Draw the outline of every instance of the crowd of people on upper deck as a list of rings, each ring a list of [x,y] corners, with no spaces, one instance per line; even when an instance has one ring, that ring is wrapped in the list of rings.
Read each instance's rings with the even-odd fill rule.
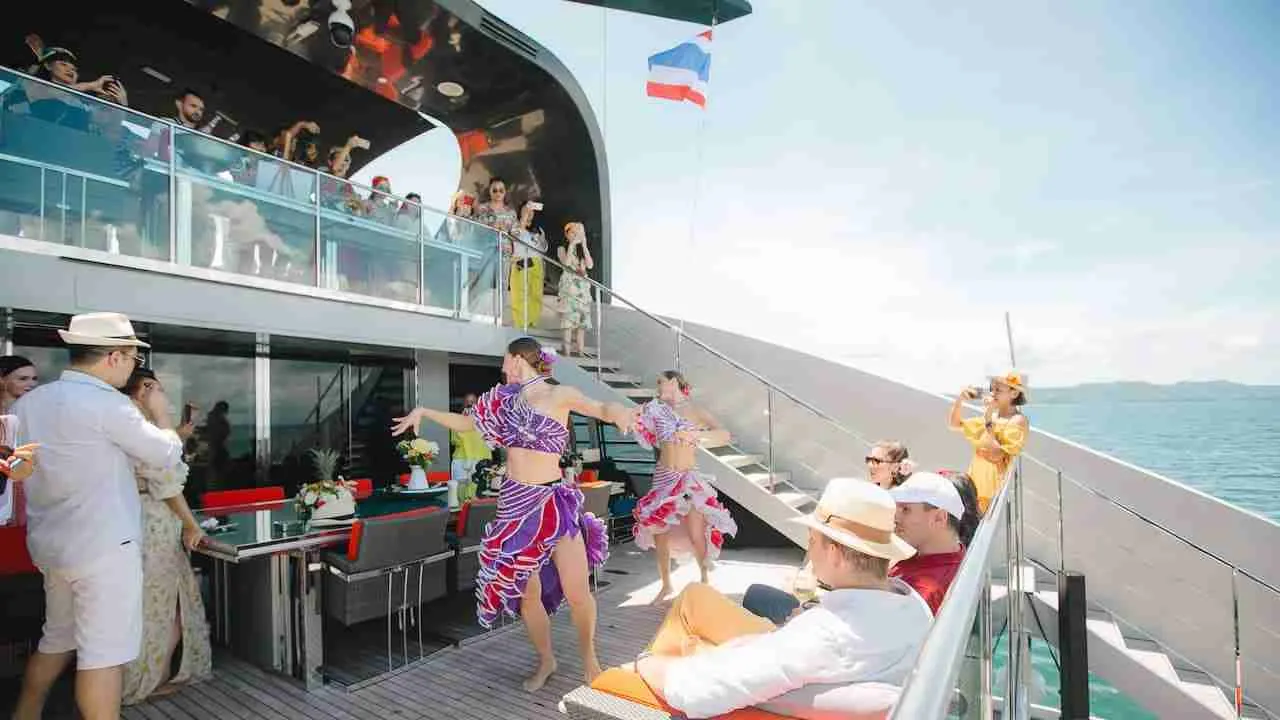
[[[197,133],[211,136],[225,128],[232,128],[224,139],[261,154],[278,158],[327,174],[320,182],[319,195],[321,204],[394,225],[415,229],[418,223],[417,198],[412,192],[403,199],[393,196],[389,178],[375,178],[372,189],[361,191],[347,180],[354,151],[371,149],[369,141],[355,134],[327,147],[322,129],[315,121],[299,120],[268,133],[258,129],[238,126],[220,112],[210,112],[207,99],[199,90],[186,86],[173,94],[170,105],[143,109],[169,122],[153,122],[145,139],[137,142],[120,135],[121,112],[112,106],[131,107],[127,89],[118,77],[108,74],[82,81],[78,56],[71,49],[49,46],[33,33],[25,39],[34,57],[31,65],[19,69],[51,84],[21,83],[4,95],[4,111],[25,114],[74,130],[129,140],[129,153],[168,161],[171,145]],[[237,182],[298,199],[309,199],[315,191],[313,176],[288,172],[284,166],[262,162],[265,158],[246,153],[222,167],[201,168],[227,174]],[[103,101],[93,104],[72,93],[61,93],[53,86],[61,86]],[[176,138],[169,123],[185,132]]]

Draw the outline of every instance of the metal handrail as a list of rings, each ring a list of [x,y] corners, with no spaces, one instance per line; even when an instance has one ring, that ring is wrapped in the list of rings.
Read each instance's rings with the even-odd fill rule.
[[[947,716],[954,692],[955,683],[973,627],[973,621],[984,593],[989,593],[988,565],[995,538],[1000,531],[1011,503],[1010,496],[1014,482],[1006,482],[998,493],[965,553],[965,558],[956,574],[927,635],[911,671],[904,682],[902,691],[893,713],[892,718],[939,718]]]
[[[764,385],[771,390],[778,393],[827,422],[839,430],[868,446],[873,444],[831,416],[756,372],[686,332],[681,328],[643,309],[614,290],[585,275],[583,276],[596,290],[601,299],[605,293],[621,301],[635,311],[654,322],[680,334],[681,338],[686,339],[702,349]],[[572,272],[561,263],[533,245],[509,233],[508,237],[528,248],[563,271]]]

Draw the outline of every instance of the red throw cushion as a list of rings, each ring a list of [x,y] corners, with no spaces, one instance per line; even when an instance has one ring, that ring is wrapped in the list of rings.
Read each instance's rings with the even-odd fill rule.
[[[447,484],[449,481],[451,476],[449,471],[432,471],[427,473],[427,479],[429,484]]]
[[[373,491],[372,479],[363,478],[353,480],[355,487],[353,495],[358,500],[367,498],[372,495]]]
[[[201,496],[201,506],[206,509],[285,500],[285,495],[283,486],[270,486],[266,487],[207,492]]]
[[[621,668],[609,668],[599,675],[590,685],[593,689],[643,705],[670,713],[675,713],[674,708],[657,698],[639,674],[633,671]],[[746,708],[715,716],[721,720],[785,720],[788,716],[779,715],[755,708]]]

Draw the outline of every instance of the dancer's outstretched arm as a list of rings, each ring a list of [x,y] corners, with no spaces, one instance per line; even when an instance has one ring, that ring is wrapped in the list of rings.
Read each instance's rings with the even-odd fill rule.
[[[467,432],[475,430],[475,426],[472,416],[418,407],[403,417],[393,418],[394,422],[390,432],[394,436],[399,436],[412,429],[417,433],[419,424],[425,419],[436,423],[456,432]]]
[[[698,407],[699,423],[703,428],[697,432],[700,440],[714,446],[725,445],[731,443],[731,435],[712,414]]]
[[[598,419],[615,425],[624,433],[630,433],[634,428],[639,418],[639,408],[635,407],[629,408],[617,403],[605,403],[588,398],[575,388],[562,385],[556,388],[561,397],[561,403],[571,411],[586,416]]]

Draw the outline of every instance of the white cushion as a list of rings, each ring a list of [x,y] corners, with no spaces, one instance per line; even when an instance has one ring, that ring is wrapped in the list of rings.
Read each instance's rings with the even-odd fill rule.
[[[899,698],[901,690],[897,686],[885,683],[871,682],[846,684],[810,684],[792,691],[757,706],[762,710],[803,720],[867,720],[885,717]]]

